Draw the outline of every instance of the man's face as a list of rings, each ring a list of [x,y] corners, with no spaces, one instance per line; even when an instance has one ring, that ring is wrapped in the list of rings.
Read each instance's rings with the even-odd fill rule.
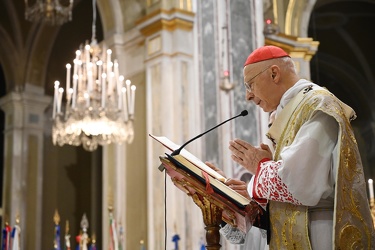
[[[278,104],[275,98],[274,91],[275,84],[272,77],[272,67],[276,67],[269,62],[263,62],[252,64],[245,66],[244,71],[244,79],[246,91],[246,100],[252,101],[263,109],[263,111],[268,112],[275,110]]]

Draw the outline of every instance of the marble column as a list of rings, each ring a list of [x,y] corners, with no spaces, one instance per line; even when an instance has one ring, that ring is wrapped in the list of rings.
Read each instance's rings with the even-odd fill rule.
[[[43,94],[44,90],[38,87],[27,84],[22,92],[11,92],[0,99],[0,107],[4,111],[5,115],[4,148],[4,170],[3,193],[3,222],[8,222],[13,227],[18,219],[22,231],[26,232],[21,239],[21,245],[23,249],[37,250],[41,249],[41,245],[42,235],[40,234],[42,218],[42,188],[43,176],[42,172],[43,164],[43,134],[44,114],[46,107],[51,103],[51,98]]]
[[[138,21],[138,28],[145,38],[145,58],[147,114],[147,131],[157,136],[165,136],[180,145],[195,135],[199,132],[200,103],[199,92],[199,81],[194,62],[194,57],[196,42],[194,27],[195,15],[191,10],[190,1],[178,1],[182,5],[176,6],[170,1],[161,1],[157,11],[154,5],[149,6],[150,13]],[[147,150],[148,160],[147,168],[148,180],[148,248],[157,250],[172,249],[174,245],[172,241],[173,235],[178,235],[180,239],[178,244],[181,249],[193,249],[197,247],[201,236],[204,237],[204,227],[201,213],[198,208],[187,195],[173,185],[169,177],[165,177],[157,168],[160,163],[158,156],[168,151],[156,142],[149,138]],[[196,154],[200,152],[195,143],[192,153]],[[166,215],[163,209],[166,208]]]
[[[138,30],[135,28],[123,33],[119,32],[107,37],[105,41],[107,47],[111,49],[113,59],[117,58],[119,65],[119,74],[130,80],[132,84],[136,86],[135,97],[134,124],[133,122],[134,134],[134,138],[130,143],[125,142],[121,144],[111,144],[103,147],[103,173],[102,208],[103,214],[102,218],[103,244],[102,248],[107,250],[110,237],[109,226],[110,211],[118,226],[117,230],[119,241],[121,240],[124,249],[132,249],[136,246],[140,246],[140,241],[147,242],[147,230],[146,201],[147,197],[146,169],[145,145],[148,138],[145,129],[145,99],[144,53],[143,43],[144,38]],[[137,229],[133,230],[136,223]]]

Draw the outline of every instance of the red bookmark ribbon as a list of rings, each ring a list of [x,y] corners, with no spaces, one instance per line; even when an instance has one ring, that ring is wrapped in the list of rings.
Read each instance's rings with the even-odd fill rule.
[[[209,177],[207,173],[203,171],[202,170],[202,174],[205,179],[206,183],[206,192],[209,194],[213,194],[214,192],[214,191],[210,183]]]

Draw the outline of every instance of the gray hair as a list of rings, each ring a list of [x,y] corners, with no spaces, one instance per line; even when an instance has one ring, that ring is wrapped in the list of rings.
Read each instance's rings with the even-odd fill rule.
[[[293,59],[289,57],[283,57],[278,59],[279,63],[279,64],[283,69],[284,70],[290,70],[294,73],[297,74],[297,70],[296,65]]]

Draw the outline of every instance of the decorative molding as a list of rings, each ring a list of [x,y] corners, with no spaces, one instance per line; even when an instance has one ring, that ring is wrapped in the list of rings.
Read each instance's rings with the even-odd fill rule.
[[[162,47],[162,37],[159,35],[156,36],[148,40],[147,49],[148,56],[152,56],[151,55],[161,51]]]
[[[193,21],[195,13],[180,9],[174,9],[168,10],[160,9],[136,21],[136,24],[143,35],[147,37],[152,35],[163,30],[169,31],[173,31],[178,29],[180,30],[191,31],[193,28]]]
[[[171,20],[160,19],[153,23],[140,29],[140,32],[145,36],[149,36],[158,32],[163,31],[161,30],[173,31],[177,29],[188,31],[191,31],[193,27],[193,23],[177,18],[175,18]]]
[[[272,45],[280,47],[286,51],[293,58],[300,58],[306,61],[310,61],[317,51],[319,45],[319,41],[315,41],[311,38],[305,37],[297,37],[288,35],[281,33],[267,36],[266,35],[265,42],[266,45]]]
[[[157,58],[171,57],[170,58],[181,56],[190,58],[194,58],[193,57],[192,55],[180,52],[175,52],[177,53],[155,53],[150,57],[149,57],[143,61],[146,62],[151,61]]]
[[[142,23],[145,23],[153,18],[158,16],[165,15],[170,16],[174,14],[177,15],[183,15],[190,16],[192,19],[195,15],[193,12],[181,9],[173,8],[169,10],[164,9],[160,9],[156,10],[145,16],[144,16],[136,21],[135,22],[136,25],[138,25]]]
[[[158,3],[160,3],[160,0],[147,0],[147,6],[149,7]]]

